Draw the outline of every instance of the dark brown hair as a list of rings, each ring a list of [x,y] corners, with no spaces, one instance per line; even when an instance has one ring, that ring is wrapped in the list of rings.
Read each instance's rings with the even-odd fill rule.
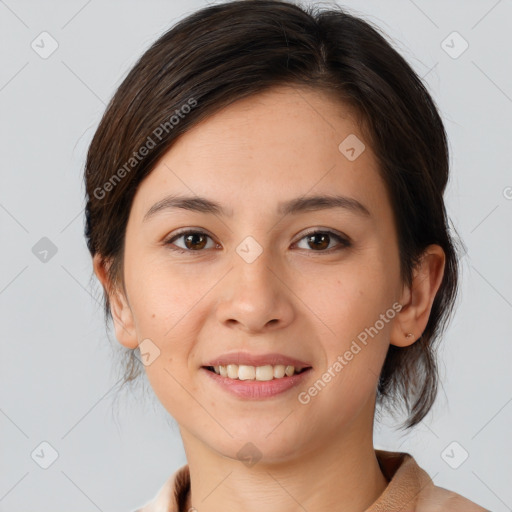
[[[446,256],[444,277],[434,301],[427,327],[414,344],[402,348],[390,344],[377,389],[377,405],[405,406],[409,415],[404,427],[409,428],[420,422],[432,407],[437,393],[438,379],[435,346],[453,311],[458,285],[458,262],[454,240],[450,234],[443,196],[449,174],[449,157],[445,130],[434,102],[420,79],[375,26],[339,7],[302,6],[278,0],[239,0],[206,7],[186,17],[165,33],[145,52],[120,85],[108,106],[90,145],[84,174],[87,198],[85,235],[91,256],[98,253],[109,263],[108,274],[113,285],[123,287],[123,251],[126,226],[133,198],[138,186],[177,138],[200,121],[233,102],[279,85],[309,87],[326,93],[354,109],[362,132],[375,153],[392,205],[399,242],[401,276],[404,283],[411,284],[412,273],[428,244],[440,244]],[[128,383],[144,372],[130,349],[124,349],[128,356],[124,383]],[[111,317],[108,295],[104,289],[105,320]]]

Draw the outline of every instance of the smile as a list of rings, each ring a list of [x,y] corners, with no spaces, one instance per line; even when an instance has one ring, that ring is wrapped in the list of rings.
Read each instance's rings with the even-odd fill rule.
[[[268,365],[257,367],[241,365],[216,366],[201,367],[201,369],[206,377],[210,379],[224,391],[238,398],[255,400],[275,397],[280,395],[303,382],[312,371],[312,367],[303,368],[297,372],[294,366],[274,365],[276,366]],[[226,375],[221,374],[221,367]],[[262,375],[267,379],[262,381]],[[274,372],[279,376],[274,377]],[[228,376],[230,371],[232,376]],[[215,371],[216,367],[219,373]]]
[[[217,374],[230,379],[245,380],[270,381],[270,380],[290,377],[295,374],[299,374],[310,367],[298,368],[291,365],[275,365],[253,366],[247,365],[227,364],[229,365],[209,366],[205,368],[216,373]]]

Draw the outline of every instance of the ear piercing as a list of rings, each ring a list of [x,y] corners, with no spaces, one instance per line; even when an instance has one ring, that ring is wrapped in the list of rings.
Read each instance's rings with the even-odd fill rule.
[[[413,333],[409,333],[405,334],[406,337],[409,338],[413,336]]]

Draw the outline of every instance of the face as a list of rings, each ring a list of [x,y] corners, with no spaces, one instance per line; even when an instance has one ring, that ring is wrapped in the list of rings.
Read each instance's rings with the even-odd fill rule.
[[[234,458],[245,443],[250,441],[267,460],[278,461],[316,449],[327,439],[351,439],[371,433],[377,383],[397,318],[397,305],[403,300],[396,229],[390,202],[369,143],[364,138],[348,108],[321,93],[307,89],[280,87],[233,104],[187,131],[163,157],[139,187],[133,201],[126,232],[124,266],[126,296],[118,314],[125,328],[115,327],[119,341],[132,349],[145,339],[148,378],[158,398],[187,436],[216,452]],[[264,366],[267,353],[288,356],[308,367],[286,390],[282,383],[288,376],[264,382],[240,380],[231,388],[221,383],[229,379],[204,368],[212,361],[227,354],[224,362],[235,361],[237,352],[263,357],[256,366]],[[189,201],[178,206],[161,202],[170,196],[204,198],[217,204],[218,209]],[[302,201],[316,196],[341,197],[336,204]]]

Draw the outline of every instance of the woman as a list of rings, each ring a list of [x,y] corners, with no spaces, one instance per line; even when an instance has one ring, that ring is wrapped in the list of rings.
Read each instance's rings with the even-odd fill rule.
[[[128,383],[144,370],[157,397],[179,425],[188,464],[175,472],[143,511],[314,510],[372,511],[486,510],[463,497],[435,485],[410,454],[373,449],[373,427],[377,404],[393,410],[404,404],[409,415],[404,427],[417,426],[433,405],[437,389],[436,345],[452,311],[458,284],[457,254],[449,231],[443,197],[449,172],[446,134],[433,100],[411,68],[371,25],[340,10],[317,11],[276,0],[241,0],[204,8],[179,22],[148,49],[117,90],[90,145],[86,166],[86,235],[96,274],[105,289],[105,312],[113,318],[117,338],[130,356],[125,379]]]

